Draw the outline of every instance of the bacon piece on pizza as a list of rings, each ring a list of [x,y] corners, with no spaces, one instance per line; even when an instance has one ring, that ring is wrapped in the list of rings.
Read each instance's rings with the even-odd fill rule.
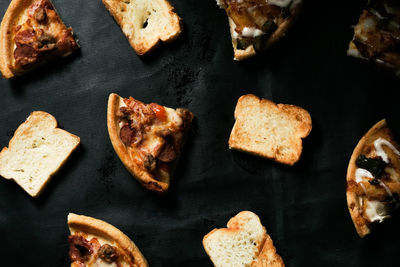
[[[226,11],[229,21],[233,47],[234,51],[234,60],[242,60],[254,56],[259,52],[268,48],[284,36],[291,25],[299,13],[302,5],[302,0],[217,0],[217,4]]]
[[[71,263],[71,267],[83,267],[106,266],[148,267],[148,263],[138,248],[133,241],[118,229],[111,225],[101,220],[86,216],[70,213],[68,216],[68,225],[70,230],[70,234],[68,240],[70,248],[69,253]]]
[[[77,43],[73,36],[72,29],[65,26],[50,0],[12,0],[6,12],[1,24],[0,35],[0,70],[5,78],[11,78],[17,75],[23,74],[33,69],[51,59],[61,57],[66,57],[79,48]]]
[[[400,2],[397,0],[371,0],[365,9],[363,10],[358,23],[354,28],[354,35],[353,39],[350,43],[347,54],[354,57],[373,62],[379,65],[392,70],[400,77]]]
[[[181,108],[176,109],[176,110],[153,103],[149,104],[145,104],[131,97],[127,98],[123,98],[115,94],[110,94],[108,102],[107,122],[110,139],[115,150],[124,165],[133,176],[140,181],[143,186],[148,189],[162,194],[168,190],[171,175],[176,165],[193,118],[193,114],[189,110]]]
[[[374,223],[379,223],[389,218],[392,212],[398,207],[400,190],[400,147],[394,140],[391,131],[388,127],[385,118],[372,127],[361,139],[354,150],[349,163],[347,174],[347,187],[346,191],[348,207],[349,211],[358,234],[362,237],[370,233]]]

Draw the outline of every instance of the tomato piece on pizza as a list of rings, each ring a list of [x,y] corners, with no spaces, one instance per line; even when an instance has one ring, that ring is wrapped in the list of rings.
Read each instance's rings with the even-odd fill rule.
[[[370,233],[374,224],[380,223],[389,218],[393,212],[399,206],[400,184],[400,147],[395,141],[391,131],[388,127],[385,118],[373,126],[361,139],[354,150],[350,160],[347,172],[347,187],[346,192],[348,207],[349,211],[358,234],[362,237]]]
[[[83,267],[106,266],[123,266],[148,267],[147,261],[133,241],[118,229],[110,224],[101,220],[86,216],[70,213],[68,216],[68,225],[70,230],[70,234],[68,238],[69,246],[69,254],[71,262],[71,267]]]
[[[274,44],[284,36],[301,10],[302,0],[225,0],[217,0],[217,4],[226,11],[229,21],[231,35],[234,54],[234,59],[239,61],[256,55],[257,53],[267,49]]]
[[[2,20],[0,32],[0,70],[5,78],[11,78],[17,75],[21,75],[52,59],[62,57],[66,57],[79,48],[74,36],[71,28],[67,28],[56,11],[50,0],[12,0]]]
[[[350,56],[363,59],[363,60],[373,62],[383,67],[394,71],[398,77],[400,74],[400,2],[396,0],[371,0],[363,11],[359,19],[358,24],[354,26],[354,35],[353,39],[350,43],[347,53]]]
[[[168,189],[172,173],[176,165],[180,155],[194,116],[188,109],[180,108],[174,109],[159,105],[155,103],[146,104],[131,97],[127,98],[123,98],[114,93],[109,95],[107,117],[107,122],[109,135],[113,146],[117,154],[130,173],[147,189],[160,193],[165,193]]]

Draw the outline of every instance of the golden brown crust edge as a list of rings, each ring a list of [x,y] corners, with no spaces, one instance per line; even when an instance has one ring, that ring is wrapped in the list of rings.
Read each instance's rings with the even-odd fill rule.
[[[375,133],[381,129],[387,127],[386,119],[382,119],[382,120],[375,124],[360,140],[354,150],[351,156],[348,167],[347,172],[346,179],[347,183],[350,181],[354,181],[355,177],[355,172],[357,168],[355,162],[358,156],[362,151],[366,141],[368,137]],[[359,206],[357,197],[355,192],[349,192],[346,188],[347,205],[353,222],[359,236],[362,237],[370,233],[371,230],[362,218],[361,214],[359,212],[358,206]]]
[[[142,184],[145,188],[158,193],[164,193],[169,189],[169,184],[157,180],[152,178],[150,174],[142,170],[137,166],[132,161],[128,151],[125,146],[122,142],[119,136],[118,124],[118,120],[116,117],[117,110],[119,109],[119,103],[121,97],[116,94],[112,93],[109,97],[108,101],[107,118],[107,125],[110,139],[114,149],[120,159],[129,172]]]
[[[147,261],[134,242],[121,231],[112,225],[108,223],[101,220],[86,216],[82,215],[78,215],[73,213],[68,213],[68,225],[70,230],[79,231],[97,236],[103,237],[108,240],[116,242],[118,246],[135,259],[135,263],[137,263],[139,267],[147,267],[148,265]]]
[[[286,35],[287,32],[293,24],[294,22],[297,18],[302,8],[303,3],[301,2],[295,7],[293,12],[291,15],[290,19],[285,20],[271,36],[265,44],[263,45],[262,50],[266,50],[277,42]],[[245,50],[240,50],[236,49],[236,39],[235,41],[232,37],[232,42],[234,50],[234,60],[237,61],[245,60],[246,59],[254,56],[257,54],[255,50],[254,49],[253,45],[249,46],[250,47]],[[229,19],[229,23],[231,28],[232,29],[231,20],[232,19]]]
[[[306,110],[298,106],[287,104],[277,104],[269,99],[261,98],[255,95],[251,94],[241,96],[238,100],[234,113],[235,123],[228,142],[229,148],[235,150],[245,152],[257,156],[273,160],[279,163],[286,164],[292,166],[300,160],[303,148],[303,139],[309,135],[312,130],[312,119],[310,113]],[[301,128],[301,131],[298,131],[296,138],[300,139],[300,141],[297,145],[298,156],[286,160],[284,159],[279,159],[275,157],[270,157],[266,155],[250,149],[246,149],[242,147],[236,147],[237,143],[234,138],[236,134],[238,115],[240,107],[240,103],[246,98],[251,98],[255,100],[260,102],[260,104],[266,103],[268,105],[274,105],[279,110],[284,113],[291,114],[295,110],[297,114],[299,113],[304,116],[304,121]]]
[[[4,78],[8,79],[15,76],[11,68],[13,60],[13,42],[12,29],[14,25],[18,19],[21,14],[32,4],[33,0],[12,0],[5,14],[1,23],[0,30],[0,70]]]
[[[145,47],[141,45],[137,45],[134,41],[133,37],[130,38],[124,34],[128,40],[131,46],[139,56],[144,56],[151,52],[163,42],[168,43],[173,41],[178,38],[182,31],[183,25],[182,19],[181,18],[176,12],[174,7],[166,0],[164,0],[169,9],[169,13],[173,16],[174,16],[178,19],[178,23],[176,31],[174,34],[170,35],[166,38],[164,38],[158,39],[158,41],[150,47]],[[102,0],[102,1],[104,5],[115,20],[121,28],[122,31],[122,26],[123,18],[119,12],[113,12],[114,8],[108,4],[106,0]]]
[[[262,226],[264,233],[263,239],[260,243],[258,247],[259,254],[255,260],[251,263],[251,267],[267,267],[265,266],[278,267],[276,266],[284,267],[285,265],[282,257],[278,254],[271,238],[266,231],[266,227]],[[234,232],[240,230],[240,225],[239,223],[242,216],[246,216],[247,212],[253,214],[257,217],[261,224],[262,224],[259,216],[250,211],[241,211],[236,215],[229,220],[226,228],[216,228],[211,231],[203,237],[202,243],[207,255],[211,258],[209,251],[206,245],[206,240],[217,231],[222,232]]]

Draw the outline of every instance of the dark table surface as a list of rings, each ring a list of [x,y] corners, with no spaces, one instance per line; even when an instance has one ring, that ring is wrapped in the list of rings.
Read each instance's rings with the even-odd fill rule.
[[[400,242],[400,219],[396,217],[379,226],[372,235],[362,239],[357,235],[347,209],[345,194],[345,179],[348,160],[358,140],[378,120],[385,118],[395,133],[400,133],[399,99],[398,94],[400,81],[390,73],[379,71],[373,66],[346,56],[346,50],[353,33],[351,26],[356,23],[365,1],[307,1],[297,22],[285,39],[265,54],[244,62],[234,62],[226,15],[217,6],[214,0],[170,0],[184,21],[184,32],[176,42],[162,46],[146,58],[138,57],[128,43],[120,29],[99,0],[52,0],[67,25],[72,26],[81,46],[80,51],[66,60],[54,62],[24,76],[10,81],[0,78],[0,147],[6,146],[16,128],[35,110],[43,110],[55,116],[61,127],[81,137],[81,146],[72,156],[59,174],[55,176],[38,199],[33,199],[12,181],[0,179],[0,253],[3,266],[69,266],[67,214],[71,212],[95,217],[111,223],[132,238],[152,266],[213,266],[202,247],[202,237],[214,228],[225,226],[230,217],[243,210],[250,210],[259,215],[287,266],[396,266]],[[194,131],[187,142],[168,195],[163,197],[147,191],[127,172],[112,148],[106,126],[106,103],[110,92],[172,107],[188,107],[195,115]],[[296,104],[308,110],[313,118],[313,130],[305,142],[301,161],[292,168],[229,150],[227,141],[234,122],[233,113],[238,96],[251,93],[281,103]],[[10,0],[0,0],[0,14],[4,14]]]

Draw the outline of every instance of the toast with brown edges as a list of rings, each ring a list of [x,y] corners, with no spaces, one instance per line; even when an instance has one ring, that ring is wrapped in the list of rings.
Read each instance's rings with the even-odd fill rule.
[[[102,0],[104,4],[114,18],[120,26],[123,32],[129,41],[130,44],[138,55],[142,56],[148,53],[156,47],[161,42],[169,42],[174,40],[180,35],[182,28],[181,18],[176,14],[174,9],[167,0]]]
[[[297,106],[284,104],[278,104],[266,99],[261,99],[254,95],[250,94],[239,97],[234,114],[236,120],[229,139],[229,148],[268,158],[284,164],[293,165],[299,160],[302,152],[302,139],[308,136],[312,128],[312,123],[310,114],[304,109]]]
[[[57,121],[52,115],[42,111],[33,111],[25,122],[18,127],[9,143],[8,147],[4,147],[0,153],[0,175],[7,179],[12,179],[17,183],[29,194],[33,197],[38,197],[52,177],[63,165],[71,154],[78,146],[80,142],[80,138],[64,130],[57,127]]]
[[[226,11],[229,21],[230,30],[234,52],[234,59],[239,61],[253,56],[262,51],[267,49],[274,44],[284,36],[298,15],[302,5],[302,0],[217,0],[217,4]]]
[[[346,192],[348,208],[352,219],[358,234],[362,237],[370,233],[374,223],[379,223],[389,218],[394,209],[398,208],[400,189],[400,148],[393,138],[391,131],[388,127],[385,118],[373,126],[361,139],[353,151],[349,164],[347,172],[347,187]]]
[[[68,225],[70,230],[70,234],[68,240],[70,248],[69,253],[71,263],[71,267],[84,267],[107,266],[118,266],[145,267],[149,266],[143,255],[133,241],[118,229],[110,224],[98,219],[86,216],[70,213],[68,216]]]
[[[216,267],[281,267],[285,266],[283,260],[277,253],[272,240],[267,233],[265,228],[261,223],[259,217],[255,214],[249,211],[242,211],[228,221],[227,228],[214,229],[203,238],[203,245],[205,250]]]
[[[193,115],[189,110],[181,108],[175,109],[162,106],[155,103],[147,104],[132,98],[123,98],[115,94],[110,94],[108,103],[107,122],[109,135],[114,149],[124,165],[133,176],[147,189],[160,193],[164,193],[168,190],[171,176],[177,163],[193,119]]]
[[[50,0],[12,0],[5,14],[1,23],[0,34],[0,70],[5,78],[11,78],[17,75],[21,75],[35,68],[49,60],[61,57],[65,57],[69,55],[79,48],[77,43],[73,36],[72,29],[65,26]]]

